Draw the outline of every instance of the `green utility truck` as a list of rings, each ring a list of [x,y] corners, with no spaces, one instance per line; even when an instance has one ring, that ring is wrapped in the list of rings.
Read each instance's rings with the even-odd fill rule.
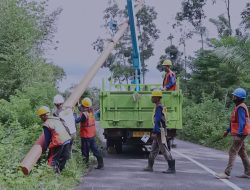
[[[149,135],[153,128],[152,119],[154,105],[151,101],[151,95],[152,89],[160,89],[161,85],[159,84],[154,85],[152,84],[140,84],[141,91],[137,92],[134,90],[136,86],[133,84],[126,85],[124,84],[110,84],[108,91],[104,86],[104,81],[103,85],[100,95],[100,125],[104,130],[104,135],[107,141],[107,148],[114,147],[118,153],[122,153],[122,145],[126,143],[138,145],[145,145],[145,143],[141,141],[142,135]],[[162,102],[167,109],[167,118],[168,136],[172,138],[176,136],[176,129],[182,129],[182,98],[183,98],[181,90],[179,88],[179,83],[177,80],[177,85],[178,87],[176,91],[164,91],[163,94]],[[147,144],[151,143],[149,140]]]

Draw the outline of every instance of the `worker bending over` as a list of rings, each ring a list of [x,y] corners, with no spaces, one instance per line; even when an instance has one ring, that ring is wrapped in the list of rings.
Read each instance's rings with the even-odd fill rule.
[[[53,102],[55,106],[55,107],[52,112],[54,117],[59,117],[61,121],[62,121],[64,125],[69,131],[71,137],[70,150],[71,153],[70,156],[72,155],[72,149],[73,143],[76,137],[76,131],[75,120],[73,114],[72,108],[66,107],[63,106],[64,102],[64,98],[59,94],[58,94],[53,98]]]
[[[58,117],[56,117],[50,116],[50,110],[47,106],[42,106],[37,110],[37,114],[41,119],[43,121],[43,125],[42,123],[45,139],[45,145],[44,150],[46,150],[48,146],[49,148],[48,161],[48,165],[52,167],[55,171],[56,173],[60,173],[64,168],[67,160],[69,159],[70,151],[70,146],[71,138],[67,130]]]

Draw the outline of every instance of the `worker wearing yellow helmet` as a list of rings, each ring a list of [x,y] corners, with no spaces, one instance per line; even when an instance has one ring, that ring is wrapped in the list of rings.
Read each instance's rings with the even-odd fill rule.
[[[152,172],[153,170],[154,161],[160,150],[168,164],[168,170],[163,172],[165,173],[171,174],[175,173],[175,161],[172,156],[166,144],[162,138],[166,138],[164,132],[164,135],[161,135],[161,131],[165,131],[166,130],[161,130],[161,128],[165,129],[166,127],[166,122],[164,110],[164,106],[161,104],[161,100],[163,96],[162,91],[160,90],[153,90],[151,96],[151,102],[155,104],[155,108],[153,114],[153,126],[154,124],[153,130],[151,134],[151,138],[153,139],[152,145],[148,160],[148,166],[143,170],[146,171]]]
[[[176,77],[175,73],[169,68],[172,66],[172,61],[168,59],[166,59],[162,64],[163,67],[166,73],[164,77],[163,84],[163,88],[164,90],[168,90],[172,91],[176,90]]]
[[[68,132],[61,121],[58,117],[54,117],[50,115],[50,109],[46,106],[42,106],[36,112],[43,122],[42,126],[43,126],[44,135],[45,139],[45,145],[44,149],[45,151],[49,147],[48,164],[49,166],[53,167],[56,173],[60,173],[64,168],[67,160],[69,159],[70,151],[70,144],[71,138]]]
[[[75,121],[76,123],[80,123],[80,128],[81,146],[81,150],[84,162],[88,165],[89,159],[89,151],[91,150],[96,158],[98,163],[96,169],[101,169],[104,167],[103,158],[100,151],[99,150],[95,140],[96,132],[96,127],[95,122],[94,111],[92,107],[92,102],[90,98],[86,97],[81,101],[80,115],[78,118],[76,115]]]

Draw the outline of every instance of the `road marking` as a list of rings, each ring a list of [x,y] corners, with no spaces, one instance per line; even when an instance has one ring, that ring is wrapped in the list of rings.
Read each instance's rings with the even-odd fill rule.
[[[187,156],[184,154],[172,149],[171,151],[189,160],[205,170],[214,176],[215,176],[216,172],[214,171],[202,164],[188,156]],[[243,190],[235,184],[226,179],[218,179],[220,180],[230,187],[234,190]]]

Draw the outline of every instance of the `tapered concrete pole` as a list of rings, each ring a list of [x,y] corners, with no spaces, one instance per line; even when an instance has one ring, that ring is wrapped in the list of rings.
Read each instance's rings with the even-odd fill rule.
[[[127,29],[128,27],[128,18],[119,28],[119,29],[111,41],[104,50],[93,65],[92,66],[73,91],[69,97],[64,103],[64,107],[74,107],[96,74],[101,66],[102,66],[112,51],[119,40],[123,35]],[[32,168],[38,160],[40,158],[44,144],[44,137],[42,133],[39,138],[22,161],[21,163],[21,167],[24,174],[27,175],[29,174]],[[138,1],[138,3],[135,8],[135,14],[139,13],[138,12],[142,7],[142,1]]]
[[[45,146],[45,144],[44,146],[45,140],[44,133],[42,133],[38,139],[27,154],[26,155],[24,159],[22,160],[21,165],[22,172],[26,175],[28,175],[33,167],[36,163],[40,157]]]

